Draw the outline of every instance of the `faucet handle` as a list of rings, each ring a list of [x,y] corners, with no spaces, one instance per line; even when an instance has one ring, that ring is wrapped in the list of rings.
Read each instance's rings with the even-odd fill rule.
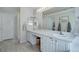
[[[60,31],[60,35],[63,35],[62,31]]]

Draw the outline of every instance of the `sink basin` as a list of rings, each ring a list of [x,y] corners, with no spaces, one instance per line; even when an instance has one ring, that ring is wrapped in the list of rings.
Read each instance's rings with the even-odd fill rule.
[[[59,37],[66,37],[66,35],[54,34],[54,36]]]
[[[67,38],[73,37],[74,36],[70,33],[64,32],[61,33],[63,34],[57,33],[59,34],[54,34],[55,37]]]

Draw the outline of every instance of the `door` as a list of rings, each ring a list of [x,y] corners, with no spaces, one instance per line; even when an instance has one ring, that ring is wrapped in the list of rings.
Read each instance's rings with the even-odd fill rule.
[[[1,34],[2,30],[2,26],[1,22],[2,24],[1,18],[1,14],[0,17],[0,42],[1,40],[2,32]]]
[[[7,24],[11,23],[7,20],[7,15],[6,14],[2,14],[2,20],[1,18],[2,22],[2,40],[7,39],[8,39],[7,36],[9,31],[7,30],[11,27],[8,26],[11,26]]]
[[[14,17],[12,15],[6,14],[2,14],[2,40],[9,39],[13,39],[14,37],[14,30],[15,32],[14,28],[15,30],[14,26],[15,22],[14,24]]]

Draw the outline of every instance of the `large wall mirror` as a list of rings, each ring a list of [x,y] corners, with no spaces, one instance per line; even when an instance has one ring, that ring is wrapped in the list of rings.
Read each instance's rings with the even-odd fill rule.
[[[53,13],[49,14],[44,15],[46,14],[43,15],[43,29],[54,30],[52,31],[57,31],[70,32],[74,31],[75,18],[74,9],[75,8],[71,8],[71,9],[64,10]]]

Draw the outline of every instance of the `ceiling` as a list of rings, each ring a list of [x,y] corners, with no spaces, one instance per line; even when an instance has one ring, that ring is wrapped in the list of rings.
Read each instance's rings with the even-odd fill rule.
[[[0,7],[0,12],[4,12],[13,13],[18,11],[18,7]],[[36,10],[41,7],[31,7],[29,7],[34,9],[32,10]],[[26,8],[28,8],[27,6]]]
[[[40,8],[41,7],[31,7],[36,10]]]
[[[71,8],[73,7],[54,7],[52,8],[51,8],[43,12],[43,14],[48,14],[58,12],[64,10]]]

